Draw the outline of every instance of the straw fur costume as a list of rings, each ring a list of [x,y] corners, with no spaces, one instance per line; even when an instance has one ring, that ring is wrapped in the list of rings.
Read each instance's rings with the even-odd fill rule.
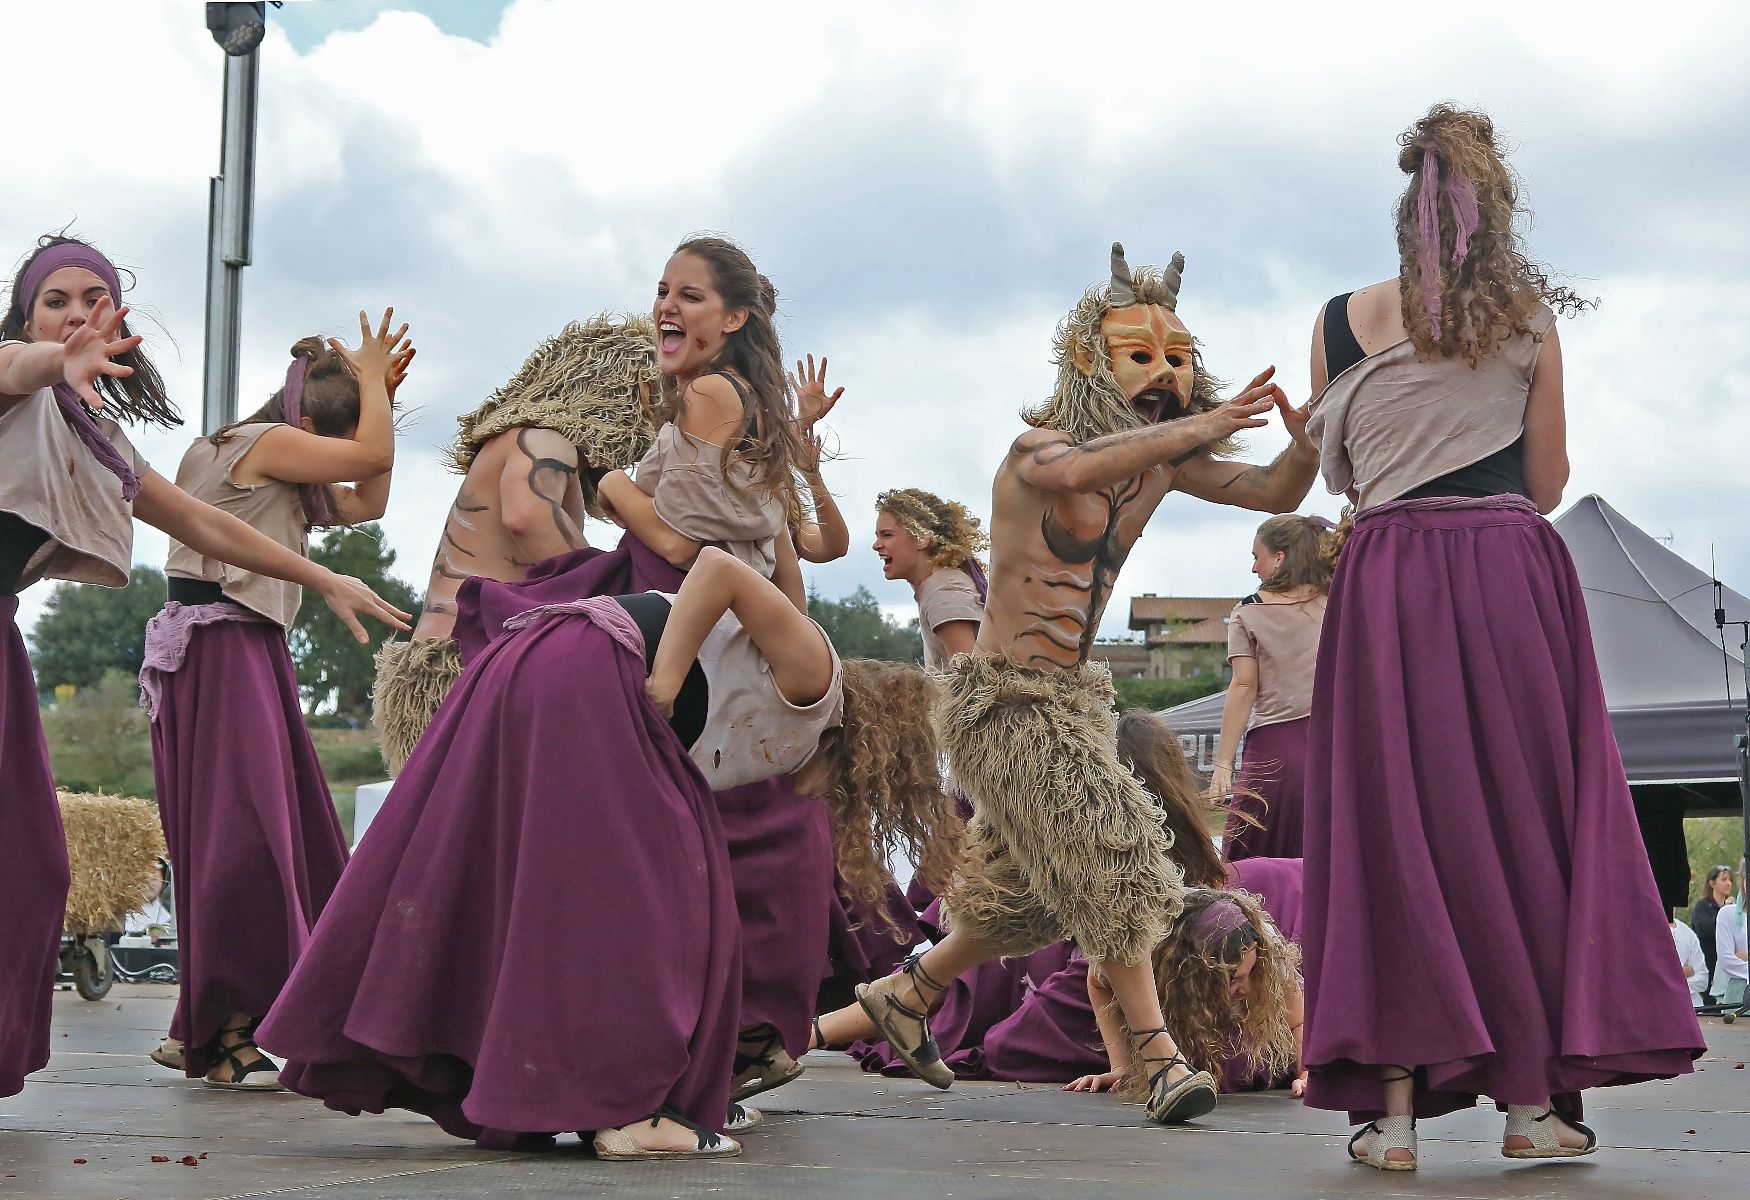
[[[570,324],[536,348],[513,377],[473,411],[458,418],[459,434],[447,453],[448,467],[458,474],[466,474],[480,448],[496,436],[521,426],[552,429],[578,448],[583,463],[596,468],[630,468],[639,461],[655,437],[651,398],[659,393],[660,377],[656,362],[654,326],[648,317],[635,315],[619,320],[606,313]],[[604,518],[592,488],[585,487],[585,505],[591,516]]]
[[[642,457],[655,436],[651,403],[660,388],[653,324],[647,316],[602,313],[571,324],[538,345],[515,375],[474,410],[458,418],[459,431],[446,456],[450,470],[465,475],[486,442],[513,429],[530,427],[554,430],[578,448],[581,463],[592,468],[630,468]],[[375,656],[376,680],[372,691],[373,717],[384,762],[392,774],[398,773],[462,670],[459,646],[450,638],[387,642]],[[603,517],[592,486],[583,487],[586,511],[598,518]]]
[[[1085,663],[1074,669],[1034,669],[1000,655],[976,653],[957,655],[939,681],[938,728],[956,783],[972,800],[975,814],[968,827],[965,871],[946,901],[950,923],[1006,956],[1021,956],[1068,937],[1094,962],[1143,963],[1164,936],[1183,899],[1182,875],[1169,856],[1173,840],[1144,785],[1116,758],[1116,727],[1110,671],[1104,664]]]
[[[385,642],[375,656],[376,677],[372,692],[372,715],[383,760],[391,775],[397,775],[463,669],[457,643],[453,638]]]

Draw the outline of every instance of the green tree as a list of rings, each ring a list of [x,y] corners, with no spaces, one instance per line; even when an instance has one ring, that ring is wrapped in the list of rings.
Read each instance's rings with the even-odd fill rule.
[[[915,618],[903,625],[896,623],[882,613],[874,597],[865,587],[859,586],[851,595],[839,600],[821,598],[811,587],[808,598],[809,614],[824,630],[841,656],[847,658],[867,658],[898,662],[922,662],[922,644]]]
[[[1225,689],[1226,682],[1217,673],[1179,678],[1126,678],[1113,680],[1119,708],[1140,707],[1158,711],[1191,701]]]
[[[166,601],[166,580],[161,570],[137,565],[131,570],[129,586],[119,589],[72,583],[58,583],[49,594],[45,609],[30,630],[31,654],[39,691],[49,693],[62,684],[82,688],[95,686],[112,670],[137,678],[143,660],[145,625]]]
[[[103,792],[152,798],[155,794],[147,717],[138,704],[137,665],[130,671],[114,670],[43,713],[44,732],[57,785],[71,791]]]
[[[290,643],[307,709],[313,714],[323,704],[332,704],[336,715],[363,720],[368,717],[370,689],[374,681],[374,644],[360,644],[319,596],[307,593],[291,632]],[[419,597],[409,585],[389,573],[397,557],[386,544],[381,528],[373,522],[355,527],[328,532],[311,548],[310,559],[338,573],[358,577],[392,605],[410,613],[417,610]],[[374,633],[382,627],[367,620],[364,624]]]

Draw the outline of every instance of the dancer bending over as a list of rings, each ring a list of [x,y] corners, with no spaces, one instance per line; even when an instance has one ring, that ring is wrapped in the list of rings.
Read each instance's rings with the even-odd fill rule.
[[[1399,167],[1411,178],[1398,209],[1399,276],[1329,301],[1314,332],[1312,421],[1330,490],[1349,495],[1358,513],[1331,585],[1308,728],[1305,806],[1308,1103],[1363,1121],[1348,1149],[1354,1160],[1385,1170],[1416,1169],[1416,1121],[1473,1105],[1481,1093],[1508,1108],[1501,1153],[1516,1160],[1591,1154],[1597,1139],[1579,1122],[1581,1089],[1684,1074],[1704,1045],[1681,978],[1670,970],[1671,945],[1606,709],[1581,587],[1567,549],[1548,520],[1568,479],[1561,354],[1550,304],[1570,313],[1584,307],[1574,293],[1550,283],[1517,238],[1516,186],[1487,116],[1437,105],[1400,139]]]
[[[1317,518],[1281,514],[1261,524],[1252,545],[1253,569],[1263,586],[1233,610],[1228,629],[1228,660],[1232,670],[1209,795],[1233,808],[1224,833],[1223,853],[1229,860],[1253,856],[1296,858],[1301,857],[1302,802],[1307,716],[1335,544],[1327,522]],[[1232,771],[1242,731],[1246,740],[1245,766],[1235,782]]]
[[[835,804],[866,789],[890,787],[909,757],[936,755],[916,671],[890,664],[839,662],[824,634],[754,569],[709,549],[675,597],[652,593],[564,601],[519,613],[462,674],[345,874],[291,980],[260,1032],[261,1042],[286,1056],[286,1085],[346,1112],[405,1106],[487,1146],[515,1145],[519,1134],[588,1131],[602,1158],[735,1154],[738,1144],[718,1133],[728,1115],[748,1126],[758,1115],[729,1110],[740,998],[740,952],[728,858],[711,791],[783,774]],[[555,959],[550,938],[554,913],[612,911],[617,917]],[[541,1030],[541,1053],[530,1057],[530,1031]]]
[[[903,973],[859,988],[859,998],[893,1048],[920,1077],[942,1088],[953,1081],[928,1028],[927,1004],[962,972],[999,955],[1023,954],[1068,936],[1109,979],[1143,1059],[1153,1064],[1147,1115],[1157,1123],[1184,1121],[1212,1109],[1214,1080],[1186,1064],[1166,1030],[1147,962],[1179,907],[1182,885],[1155,807],[1115,754],[1110,674],[1087,657],[1121,566],[1156,506],[1174,487],[1222,502],[1282,511],[1298,504],[1313,479],[1317,458],[1304,440],[1299,418],[1265,371],[1234,401],[1222,403],[1176,310],[1182,257],[1167,272],[1131,271],[1114,245],[1110,285],[1091,289],[1058,331],[1058,390],[1027,418],[1035,428],[1015,441],[993,483],[991,584],[986,615],[974,652],[951,660],[938,725],[954,778],[974,802],[965,872],[947,899],[951,933]],[[1263,414],[1276,406],[1295,438],[1285,454],[1265,468],[1223,461],[1216,455],[1240,429],[1265,425]]]
[[[169,1040],[152,1055],[217,1088],[278,1089],[277,1069],[252,1043],[253,1028],[275,999],[346,862],[345,840],[307,728],[286,637],[302,599],[299,586],[239,570],[173,540],[167,564],[169,603],[147,626],[142,691],[150,713],[157,797],[177,886],[180,991]],[[259,411],[193,443],[179,466],[176,484],[191,495],[236,516],[289,550],[306,555],[309,529],[373,521],[386,511],[394,453],[393,393],[414,353],[385,315],[374,334],[361,312],[359,348],[308,336],[295,344],[284,384]]]
[[[44,578],[125,587],[132,561],[132,520],[136,516],[213,559],[318,590],[362,643],[360,612],[401,628],[400,615],[357,580],[336,575],[224,513],[192,498],[149,468],[112,417],[169,427],[181,422],[157,372],[127,328],[118,272],[108,259],[84,241],[48,235],[19,267],[0,328],[0,451],[8,465],[0,480],[0,705],[0,876],[10,881],[12,949],[0,959],[0,1096],[15,1094],[48,1057],[50,1009],[68,882],[66,848],[38,710],[35,680],[15,618],[20,590]]]

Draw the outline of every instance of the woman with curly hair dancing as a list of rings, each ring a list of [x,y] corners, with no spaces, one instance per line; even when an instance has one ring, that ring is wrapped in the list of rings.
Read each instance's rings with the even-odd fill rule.
[[[1313,339],[1312,435],[1330,491],[1348,494],[1358,512],[1331,585],[1315,675],[1305,793],[1308,1102],[1361,1121],[1348,1154],[1371,1168],[1416,1169],[1416,1121],[1473,1105],[1480,1093],[1507,1107],[1502,1153],[1517,1160],[1589,1155],[1598,1141],[1580,1122],[1582,1089],[1684,1074],[1704,1046],[1672,953],[1605,704],[1579,580],[1565,546],[1548,521],[1568,479],[1561,350],[1552,309],[1574,314],[1586,305],[1529,259],[1516,233],[1518,190],[1488,117],[1439,104],[1401,136],[1398,166],[1410,178],[1397,212],[1398,276],[1332,299],[1320,312]]]

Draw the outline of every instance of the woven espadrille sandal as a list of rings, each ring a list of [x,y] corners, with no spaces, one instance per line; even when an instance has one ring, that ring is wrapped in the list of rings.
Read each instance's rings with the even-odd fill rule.
[[[278,1077],[279,1066],[261,1050],[254,1040],[254,1034],[258,1021],[252,1021],[246,1025],[220,1029],[220,1039],[229,1034],[242,1034],[244,1039],[227,1048],[221,1040],[214,1045],[219,1060],[202,1080],[206,1086],[228,1090],[261,1091],[281,1091],[286,1090]],[[240,1052],[253,1049],[258,1056],[254,1062],[245,1063],[240,1056]],[[215,1078],[215,1073],[228,1064],[230,1070],[230,1079]]]
[[[632,1134],[623,1128],[598,1131],[591,1141],[597,1158],[609,1161],[628,1161],[710,1157],[729,1157],[739,1155],[742,1146],[734,1139],[699,1129],[676,1110],[664,1107],[648,1119],[652,1128],[665,1118],[683,1126],[696,1134],[695,1146],[678,1149],[653,1149],[640,1146]]]
[[[180,1073],[184,1071],[184,1048],[181,1042],[175,1038],[165,1037],[158,1046],[149,1053],[149,1058],[156,1063],[169,1069]]]
[[[925,986],[941,996],[947,988],[932,979],[922,967],[919,955],[910,957],[901,971],[870,983],[856,985],[855,994],[861,1007],[874,1022],[882,1036],[911,1071],[920,1079],[939,1089],[948,1089],[954,1081],[954,1073],[942,1060],[940,1049],[929,1028],[927,1011],[915,1010],[897,999],[896,993],[901,979],[909,977],[922,1000]]]
[[[724,1128],[724,1133],[736,1135],[743,1134],[763,1124],[763,1113],[759,1110],[732,1101],[728,1107]]]
[[[1519,1136],[1530,1141],[1530,1147],[1514,1148],[1503,1145],[1502,1153],[1505,1158],[1525,1160],[1568,1158],[1590,1155],[1599,1148],[1595,1132],[1579,1122],[1566,1120],[1556,1114],[1554,1108],[1542,1109],[1538,1106],[1508,1105],[1504,1138]],[[1586,1142],[1580,1147],[1565,1146],[1559,1139],[1563,1125],[1584,1137]]]
[[[1389,1171],[1414,1171],[1418,1169],[1417,1138],[1414,1118],[1410,1116],[1383,1117],[1365,1125],[1352,1136],[1348,1144],[1348,1155],[1355,1161],[1372,1168]],[[1395,1148],[1410,1151],[1410,1159],[1402,1161],[1387,1158],[1386,1154]]]
[[[744,1039],[738,1046],[733,1063],[733,1074],[730,1100],[738,1102],[789,1083],[803,1073],[805,1068],[788,1055],[776,1030],[769,1030],[758,1039]],[[743,1055],[740,1045],[750,1046],[752,1053]]]
[[[1208,1071],[1195,1070],[1181,1054],[1176,1052],[1170,1057],[1138,1055],[1141,1062],[1162,1064],[1148,1076],[1149,1093],[1145,1109],[1148,1119],[1155,1124],[1179,1124],[1198,1118],[1214,1110],[1217,1103],[1217,1089],[1213,1078]],[[1155,1029],[1132,1032],[1139,1052],[1153,1038],[1168,1034],[1165,1026]],[[1189,1073],[1175,1083],[1167,1083],[1167,1077],[1174,1066],[1184,1066]]]

